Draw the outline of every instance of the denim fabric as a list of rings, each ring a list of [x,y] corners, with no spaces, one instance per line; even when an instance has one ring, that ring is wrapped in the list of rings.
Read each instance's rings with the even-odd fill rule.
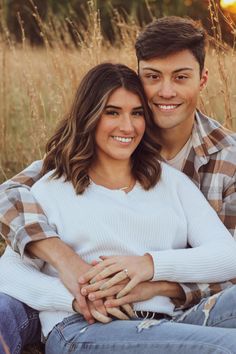
[[[24,346],[28,344],[32,344],[40,340],[40,324],[38,315],[38,311],[32,309],[26,305],[15,299],[7,295],[0,293],[0,331],[1,335],[9,349],[11,354],[20,354]],[[6,354],[1,343],[0,342],[0,354]]]
[[[73,315],[56,325],[50,334],[46,343],[46,354],[130,354],[174,354],[178,353],[185,354],[222,354],[226,353],[231,354],[236,353],[236,288],[235,286],[222,292],[218,295],[204,300],[197,306],[172,320],[148,320],[144,321],[134,320],[125,321],[115,320],[108,324],[97,323],[90,325],[79,315]]]
[[[204,299],[198,304],[186,311],[183,316],[180,316],[175,319],[175,321],[187,324],[192,324],[212,327],[231,328],[236,328],[236,285],[223,291],[208,298]],[[236,347],[235,350],[236,353]]]

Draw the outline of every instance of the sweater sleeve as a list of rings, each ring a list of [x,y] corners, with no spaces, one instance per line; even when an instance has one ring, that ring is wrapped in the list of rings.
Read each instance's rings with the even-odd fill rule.
[[[73,296],[63,285],[59,279],[40,272],[43,262],[39,260],[33,259],[26,257],[22,260],[19,255],[7,246],[7,248],[4,254],[0,259],[0,292],[7,294],[25,303],[35,309],[41,311],[47,310],[52,311],[57,311],[55,310],[74,312],[72,308]]]
[[[182,206],[187,222],[187,241],[191,248],[162,250],[157,252],[149,252],[153,258],[154,266],[154,274],[153,281],[162,280],[181,282],[189,282],[210,283],[224,281],[236,277],[236,244],[231,235],[196,186],[185,176],[180,174],[177,186],[178,197]]]

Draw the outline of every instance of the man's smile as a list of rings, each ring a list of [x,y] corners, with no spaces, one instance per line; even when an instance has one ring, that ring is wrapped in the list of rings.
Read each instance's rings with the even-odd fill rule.
[[[181,105],[182,105],[182,103],[180,104],[163,104],[153,103],[155,107],[156,106],[159,109],[164,112],[166,112],[174,110],[180,106]]]

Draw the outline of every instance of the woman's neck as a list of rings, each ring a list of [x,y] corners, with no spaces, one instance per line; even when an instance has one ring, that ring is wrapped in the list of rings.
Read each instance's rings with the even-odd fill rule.
[[[98,184],[110,189],[122,189],[125,191],[131,190],[135,182],[134,178],[133,178],[131,170],[130,161],[115,161],[107,163],[103,161],[97,160],[91,167],[89,171],[89,175],[94,183]]]

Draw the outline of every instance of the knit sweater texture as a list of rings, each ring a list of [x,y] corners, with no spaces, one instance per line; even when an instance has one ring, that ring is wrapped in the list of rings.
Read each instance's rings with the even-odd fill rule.
[[[217,282],[226,280],[236,277],[236,244],[227,230],[221,222],[202,194],[186,176],[162,162],[162,173],[161,178],[157,185],[148,191],[144,190],[138,182],[128,194],[121,190],[111,190],[92,183],[82,195],[76,195],[72,184],[61,179],[51,179],[51,172],[42,177],[32,188],[32,192],[44,210],[50,224],[60,236],[62,240],[68,244],[87,262],[98,259],[100,255],[142,255],[148,252],[152,257],[154,265],[154,272],[153,281],[163,280],[181,282]],[[42,290],[38,297],[44,296],[44,308],[37,308],[41,310],[40,317],[44,335],[48,334],[56,324],[74,313],[71,307],[72,295],[63,290],[56,271],[50,264],[43,264],[41,268],[42,272],[54,278],[53,287],[44,291],[42,281]],[[175,307],[168,297],[156,296],[152,299],[134,304],[134,310],[152,311],[175,315]],[[36,308],[31,298],[25,302]],[[21,293],[22,289],[14,288],[15,293]],[[35,281],[40,283],[40,279],[35,277]],[[193,248],[186,248],[189,244]],[[57,294],[54,299],[53,294]]]

